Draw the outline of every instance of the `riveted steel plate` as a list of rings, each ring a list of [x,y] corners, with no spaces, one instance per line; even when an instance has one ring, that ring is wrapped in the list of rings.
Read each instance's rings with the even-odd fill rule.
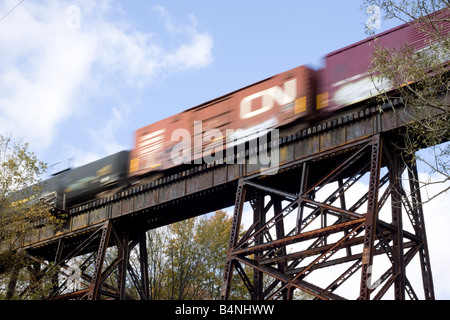
[[[193,177],[189,183],[187,185],[187,194],[190,194],[196,192],[212,187],[213,183],[211,182],[213,181],[212,176],[212,172],[210,171],[208,172],[199,174],[199,175]]]
[[[160,202],[164,202],[168,201],[184,196],[185,194],[186,189],[185,184],[186,184],[185,180],[181,180],[181,181],[167,185],[164,186],[160,188],[159,193],[159,198]]]
[[[72,230],[73,230],[84,227],[88,224],[89,214],[89,212],[86,212],[73,216],[72,221]]]

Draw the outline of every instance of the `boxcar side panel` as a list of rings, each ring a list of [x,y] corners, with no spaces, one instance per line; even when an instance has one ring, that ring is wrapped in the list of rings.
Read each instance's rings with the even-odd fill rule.
[[[213,157],[227,147],[247,141],[256,137],[263,131],[284,125],[315,111],[316,72],[304,66],[300,66],[195,107],[178,114],[137,130],[135,137],[135,148],[131,151],[130,170],[130,175],[142,175],[154,171],[160,171],[172,168],[181,162],[199,164],[207,155]],[[176,146],[176,153],[171,151]],[[184,141],[190,145],[183,145]],[[174,155],[178,158],[174,161]]]
[[[394,89],[392,84],[388,81],[374,74],[374,79],[371,79],[369,72],[374,51],[377,46],[398,50],[403,46],[407,44],[417,51],[424,50],[429,46],[431,38],[427,33],[419,30],[418,25],[404,24],[380,34],[376,36],[359,42],[328,54],[325,58],[326,65],[325,69],[321,72],[320,87],[318,94],[320,103],[318,108],[327,107],[329,111],[333,111],[341,107],[360,102],[379,94],[380,90],[386,92]],[[450,22],[443,22],[443,30],[448,36],[450,28]]]

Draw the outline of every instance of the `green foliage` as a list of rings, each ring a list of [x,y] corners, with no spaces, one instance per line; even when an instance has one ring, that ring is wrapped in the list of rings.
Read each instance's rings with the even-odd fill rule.
[[[0,296],[7,299],[14,298],[11,293],[16,285],[25,286],[26,281],[30,281],[30,274],[39,274],[37,269],[27,273],[19,270],[25,266],[29,268],[30,262],[20,249],[23,240],[35,231],[36,226],[44,224],[57,227],[62,223],[62,219],[51,214],[48,207],[38,200],[42,187],[39,183],[40,177],[46,170],[46,164],[38,160],[35,154],[29,150],[29,144],[21,141],[14,141],[10,138],[6,138],[0,135],[0,290]],[[36,299],[44,289],[42,281],[42,286],[34,290]]]
[[[377,0],[364,0],[363,9],[374,5],[379,7],[383,13],[383,19],[396,19],[409,24],[427,39],[427,44],[424,49],[416,51],[407,42],[398,50],[381,47],[375,40],[375,51],[372,58],[371,73],[375,78],[380,76],[389,82],[395,90],[387,93],[381,90],[378,98],[385,102],[393,104],[395,99],[404,101],[405,109],[395,109],[398,115],[398,119],[403,122],[405,130],[404,139],[398,146],[405,156],[405,161],[418,161],[425,167],[429,174],[439,175],[442,184],[450,179],[450,142],[450,105],[450,80],[448,59],[450,61],[450,38],[448,32],[444,27],[444,23],[450,23],[450,2],[443,0],[397,0],[393,1]],[[426,153],[417,153],[422,149],[428,149]],[[448,184],[444,188],[443,192],[448,191]],[[369,35],[373,35],[373,30],[368,30]]]
[[[12,248],[17,248],[22,237],[25,233],[31,230],[33,223],[46,216],[44,208],[32,200],[40,193],[40,188],[37,184],[39,177],[46,169],[46,165],[38,160],[34,154],[28,150],[29,144],[20,142],[15,143],[11,139],[0,136],[0,232],[4,241],[11,240]]]
[[[230,233],[232,220],[224,211],[218,211],[213,215],[190,219],[147,232],[147,248],[149,261],[150,295],[151,299],[178,300],[216,300],[220,298],[220,293],[223,277],[225,259]],[[237,290],[233,297],[237,299],[249,298],[245,296],[247,290],[237,281],[236,286],[243,290]]]
[[[437,11],[448,8],[450,7],[450,2],[446,0],[363,0],[362,9],[366,9],[373,5],[379,6],[384,15],[382,19],[388,20],[393,19],[397,19],[403,22],[410,22],[429,15]],[[369,33],[373,33],[373,30],[368,30]]]

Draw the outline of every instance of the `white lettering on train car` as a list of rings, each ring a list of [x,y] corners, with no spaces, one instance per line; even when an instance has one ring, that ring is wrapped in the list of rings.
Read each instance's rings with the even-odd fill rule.
[[[156,157],[157,153],[161,151],[164,147],[165,143],[164,142],[164,138],[165,129],[162,129],[151,133],[145,134],[139,137],[138,148],[138,156],[141,160],[143,164],[142,167],[144,168],[151,167],[156,165]]]
[[[273,87],[248,96],[243,99],[240,104],[240,118],[245,119],[256,116],[269,110],[273,108],[274,102],[281,106],[288,104],[294,101],[297,95],[297,79],[293,79],[284,83],[284,90],[278,86]],[[252,111],[252,101],[261,97],[262,102],[260,107]]]
[[[356,103],[370,98],[381,93],[388,91],[392,88],[392,83],[387,79],[382,78],[378,77],[367,77],[360,80],[353,82],[345,82],[345,84],[339,87],[336,91],[333,96],[333,100],[335,104],[339,105],[344,106]]]

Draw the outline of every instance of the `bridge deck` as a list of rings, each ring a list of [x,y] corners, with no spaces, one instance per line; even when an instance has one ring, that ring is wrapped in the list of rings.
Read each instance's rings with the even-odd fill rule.
[[[297,186],[289,184],[290,178],[297,173],[297,164],[312,159],[318,162],[317,170],[331,162],[339,161],[341,154],[352,151],[352,146],[377,133],[394,132],[402,123],[390,106],[358,106],[345,111],[306,129],[290,134],[279,139],[280,163],[279,172],[276,176],[264,175],[265,169],[258,165],[250,164],[248,160],[253,151],[247,151],[245,164],[236,164],[234,159],[225,159],[214,164],[197,166],[182,170],[177,173],[150,183],[133,188],[110,197],[94,201],[70,208],[68,220],[63,227],[56,231],[46,226],[41,226],[24,240],[21,246],[43,257],[47,256],[52,257],[57,249],[58,243],[63,238],[65,247],[76,246],[92,234],[101,225],[110,218],[120,223],[114,225],[127,227],[129,232],[137,233],[231,206],[234,205],[237,182],[241,177],[259,175],[261,180],[271,179],[280,185],[280,189],[295,193]],[[2,243],[0,249],[8,248],[8,244]],[[83,251],[88,252],[93,249],[88,246]]]

